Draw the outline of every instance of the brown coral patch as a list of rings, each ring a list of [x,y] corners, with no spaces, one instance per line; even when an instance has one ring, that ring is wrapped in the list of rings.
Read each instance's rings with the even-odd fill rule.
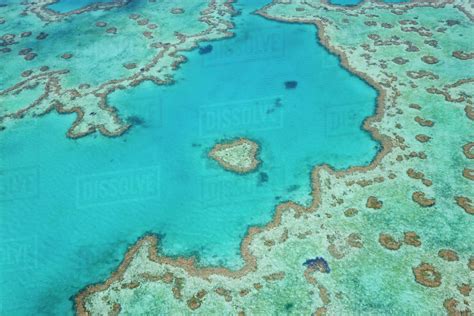
[[[149,31],[145,31],[142,33],[146,38],[150,39],[153,39],[153,33]]]
[[[229,302],[233,300],[232,299],[231,291],[226,289],[222,287],[217,287],[219,288],[216,288],[215,292],[219,295],[224,297],[225,301]]]
[[[431,138],[431,137],[424,134],[419,134],[415,136],[416,140],[422,143],[424,143],[428,142]]]
[[[430,186],[433,184],[431,180],[427,179],[422,179],[422,182],[424,185],[429,187]]]
[[[468,261],[468,268],[473,271],[474,271],[474,257],[470,257]]]
[[[33,72],[30,70],[25,70],[27,71],[23,71],[21,74],[22,77],[29,77]]]
[[[187,300],[187,306],[190,308],[188,309],[194,310],[198,309],[201,305],[201,301],[195,297],[194,296]]]
[[[474,215],[474,204],[473,206],[472,201],[470,198],[461,196],[457,196],[456,198],[455,196],[455,200],[457,204],[457,205],[464,209],[466,213],[473,215]]]
[[[463,172],[463,176],[468,179],[474,181],[474,169],[464,168]]]
[[[459,259],[459,258],[458,254],[454,251],[450,249],[442,249],[438,251],[438,256],[443,259],[443,260],[452,262],[453,261],[458,261]]]
[[[362,248],[363,246],[363,244],[361,240],[361,236],[357,233],[351,233],[346,239],[349,246],[356,248]]]
[[[446,24],[451,27],[452,26],[461,24],[461,22],[457,20],[448,19],[447,21],[446,19]]]
[[[175,7],[177,8],[172,8],[171,11],[172,14],[181,14],[185,12],[183,8],[181,8]]]
[[[128,283],[123,283],[121,286],[121,288],[126,289],[124,288],[130,289],[134,289],[140,286],[141,285],[137,282],[133,281]]]
[[[259,283],[254,283],[253,285],[256,290],[260,290],[263,286]]]
[[[426,198],[425,195],[425,193],[418,191],[417,191],[412,194],[412,199],[421,206],[424,207],[431,207],[435,205],[435,199]]]
[[[370,196],[367,200],[366,205],[367,208],[375,209],[379,209],[382,208],[383,204],[383,202],[378,199],[374,196]]]
[[[112,28],[108,28],[106,31],[106,33],[111,34],[116,34],[117,32],[117,28],[115,27],[110,27]]]
[[[70,53],[66,53],[61,56],[62,58],[67,60],[68,59],[72,58],[74,56]]]
[[[437,41],[433,39],[431,40],[425,40],[424,43],[430,46],[434,47],[438,47],[438,41]]]
[[[141,26],[147,25],[149,22],[149,20],[147,19],[142,19],[138,21],[137,24]]]
[[[402,65],[408,62],[410,60],[400,57],[396,57],[392,59],[393,62],[399,65]]]
[[[36,58],[37,54],[35,53],[29,52],[31,53],[26,54],[24,58],[27,61],[34,60],[32,59]]]
[[[109,316],[113,316],[118,315],[120,314],[121,310],[122,309],[120,304],[118,303],[114,303],[112,307],[112,309],[109,313]]]
[[[199,308],[200,307],[202,303],[202,299],[204,298],[207,293],[205,290],[201,290],[189,299],[187,301],[187,305],[191,310],[195,310]]]
[[[430,120],[424,119],[419,116],[417,116],[416,115],[415,120],[420,126],[427,127],[432,127],[434,126],[434,122]]]
[[[424,286],[429,287],[438,287],[442,284],[442,279],[441,274],[437,271],[435,267],[430,264],[426,263],[422,263],[416,267],[412,269],[416,282]]]
[[[420,59],[422,59],[422,61],[428,64],[435,64],[439,62],[439,61],[436,57],[432,56],[424,56]]]
[[[452,56],[458,59],[463,60],[473,59],[474,57],[474,52],[467,53],[463,51],[454,51],[452,54]]]
[[[162,277],[163,282],[164,282],[168,284],[169,284],[173,281],[174,277],[173,273],[169,272],[166,272]]]
[[[285,272],[277,272],[269,275],[263,276],[264,279],[269,282],[281,280],[285,277]]]
[[[335,244],[331,243],[327,248],[328,251],[332,257],[339,260],[343,258],[345,255],[344,253],[337,248]]]
[[[391,250],[396,250],[400,249],[401,245],[401,243],[393,238],[391,235],[382,233],[379,236],[379,243],[385,248]]]
[[[469,296],[472,289],[472,286],[466,283],[464,283],[457,286],[459,293],[465,296]]]
[[[449,316],[467,316],[471,315],[470,310],[466,305],[465,310],[462,311],[458,310],[458,303],[459,303],[456,299],[452,298],[447,298],[443,303],[443,305],[448,313]]]
[[[344,215],[347,217],[352,217],[356,215],[357,215],[358,211],[357,209],[353,208],[349,208],[344,211]]]
[[[207,295],[207,291],[203,289],[199,291],[196,295],[197,298],[201,300]]]
[[[270,247],[274,246],[275,245],[275,241],[273,240],[265,240],[264,243],[265,246]]]
[[[424,177],[424,173],[422,172],[416,171],[412,168],[410,168],[407,170],[407,174],[410,178],[417,179],[423,179]]]
[[[320,298],[324,305],[326,305],[330,304],[331,300],[327,289],[324,287],[320,285],[318,286],[319,294]]]
[[[31,48],[25,48],[21,49],[18,53],[20,55],[25,55],[31,52],[32,52],[33,49]]]
[[[48,37],[48,33],[42,32],[40,32],[36,38],[36,39],[41,40],[43,40],[47,38]]]
[[[173,294],[176,299],[181,299],[182,295],[182,292],[181,292],[184,286],[184,278],[176,277],[175,279],[174,286],[172,289]]]
[[[412,246],[417,247],[421,246],[422,242],[421,244],[420,237],[414,231],[404,232],[404,243]]]
[[[432,181],[428,179],[424,178],[425,176],[423,172],[416,171],[412,168],[409,168],[407,171],[407,175],[411,178],[413,179],[422,180],[422,183],[427,186],[431,186],[432,185]]]
[[[242,297],[243,297],[249,294],[250,292],[250,290],[248,289],[243,289],[239,291],[239,295]]]
[[[474,120],[474,107],[469,105],[466,105],[465,110],[464,108],[466,116],[471,120]]]
[[[129,70],[133,69],[137,67],[137,64],[135,63],[130,63],[122,65],[127,69]]]
[[[418,71],[408,71],[406,72],[407,76],[413,79],[421,79],[426,77],[427,78],[431,80],[436,80],[440,77],[432,72],[424,70],[420,70]]]
[[[413,104],[413,103],[409,105],[410,108],[418,110],[421,110],[421,106],[418,104]]]
[[[469,159],[474,159],[474,150],[473,152],[474,146],[474,142],[471,142],[466,144],[461,148],[463,148],[463,152],[465,156]]]

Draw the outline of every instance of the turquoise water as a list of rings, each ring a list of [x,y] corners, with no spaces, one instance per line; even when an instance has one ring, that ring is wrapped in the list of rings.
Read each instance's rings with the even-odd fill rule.
[[[113,1],[103,0],[59,0],[59,1],[48,6],[48,8],[57,12],[64,13],[79,9],[95,3],[104,3],[111,2]]]
[[[73,313],[70,297],[87,285],[104,279],[119,265],[127,246],[148,231],[163,234],[163,251],[169,255],[199,255],[201,264],[214,265],[223,264],[234,269],[243,263],[239,255],[239,244],[249,225],[263,225],[271,219],[275,205],[280,201],[294,199],[304,203],[309,202],[309,176],[312,166],[325,162],[337,168],[366,164],[375,156],[379,146],[360,127],[364,119],[374,113],[376,92],[365,83],[341,68],[337,59],[316,43],[316,32],[313,26],[271,22],[250,13],[267,1],[239,1],[236,5],[243,13],[235,19],[237,37],[212,43],[212,53],[200,55],[197,50],[185,54],[190,60],[180,68],[173,86],[159,87],[147,82],[129,91],[119,91],[110,96],[109,103],[117,107],[123,116],[139,124],[122,137],[112,139],[97,135],[71,141],[64,136],[75,117],[50,114],[32,122],[22,122],[0,134],[0,176],[1,266],[0,311],[7,315],[63,315]],[[250,175],[240,176],[223,170],[206,156],[209,149],[217,140],[241,136],[248,137],[260,143],[263,163],[260,169]],[[285,89],[285,81],[298,81],[295,89]]]

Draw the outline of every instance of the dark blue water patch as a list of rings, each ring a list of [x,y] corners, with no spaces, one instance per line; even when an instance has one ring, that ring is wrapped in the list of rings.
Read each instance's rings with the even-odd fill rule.
[[[265,172],[261,172],[259,173],[258,182],[260,184],[262,184],[268,181],[268,174]]]
[[[204,55],[202,54],[207,54],[211,52],[212,52],[213,48],[214,47],[210,44],[207,45],[199,47],[199,54]]]
[[[298,82],[296,81],[286,81],[284,84],[286,89],[295,89],[297,86]]]
[[[309,267],[307,268],[312,268],[317,270],[323,273],[330,273],[331,270],[326,260],[322,257],[318,257],[311,259],[307,259],[303,264],[303,265]]]
[[[136,115],[131,115],[126,118],[127,123],[128,123],[134,126],[143,126],[145,124],[145,120],[141,117]]]

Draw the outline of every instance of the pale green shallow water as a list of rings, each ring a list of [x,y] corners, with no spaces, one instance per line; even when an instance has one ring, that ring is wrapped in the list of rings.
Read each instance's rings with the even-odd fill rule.
[[[281,200],[295,199],[304,203],[309,201],[309,175],[312,165],[325,162],[338,169],[369,163],[380,147],[360,126],[365,118],[374,112],[376,91],[341,68],[337,59],[316,43],[315,27],[307,25],[292,25],[268,21],[250,13],[266,1],[239,1],[236,6],[243,14],[235,19],[237,37],[213,43],[213,52],[201,56],[196,50],[186,54],[190,59],[177,74],[175,85],[162,88],[147,82],[132,90],[116,92],[110,96],[109,103],[117,107],[123,116],[136,116],[143,122],[121,137],[112,139],[97,135],[75,140],[65,139],[64,134],[73,121],[73,117],[51,114],[32,122],[22,122],[0,134],[1,233],[3,258],[1,264],[1,312],[6,315],[54,314],[61,315],[72,313],[72,304],[68,299],[86,285],[106,278],[123,257],[126,247],[147,231],[163,234],[163,251],[169,255],[199,255],[201,264],[221,265],[236,268],[242,264],[238,247],[249,225],[263,225],[271,219],[274,206]],[[239,176],[223,170],[206,157],[207,151],[217,140],[241,136],[251,138],[261,145],[262,168],[248,176]],[[299,82],[295,89],[285,89],[284,81],[293,80]],[[262,181],[262,172],[268,176],[268,181]]]

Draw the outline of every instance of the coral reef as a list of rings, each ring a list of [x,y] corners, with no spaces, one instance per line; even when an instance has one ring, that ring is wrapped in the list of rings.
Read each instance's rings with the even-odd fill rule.
[[[252,172],[258,167],[261,162],[257,157],[259,150],[259,145],[251,140],[244,138],[240,138],[235,140],[219,143],[214,146],[209,153],[209,157],[217,161],[224,169],[241,174]]]
[[[97,131],[107,136],[118,136],[124,133],[131,125],[124,121],[117,109],[107,102],[107,96],[116,90],[134,87],[147,79],[159,85],[173,83],[173,75],[179,64],[187,60],[179,53],[196,48],[199,42],[225,38],[233,36],[231,18],[235,13],[230,0],[204,1],[197,6],[190,2],[182,1],[183,8],[175,8],[176,3],[159,3],[151,2],[137,14],[130,7],[129,0],[116,0],[109,2],[98,2],[67,13],[59,13],[47,7],[58,0],[39,0],[7,5],[0,8],[3,23],[0,37],[2,72],[6,74],[0,84],[0,128],[4,129],[15,124],[17,120],[33,119],[53,111],[63,114],[75,113],[76,119],[66,135],[72,138],[82,137]],[[18,50],[21,60],[14,56]],[[60,22],[61,32],[56,31]],[[15,98],[15,106],[10,105]],[[163,11],[163,6],[170,6]],[[67,33],[67,41],[63,36]]]
[[[161,255],[157,236],[146,235],[131,246],[120,266],[105,282],[87,287],[75,297],[76,309],[79,315],[103,315],[118,309],[124,314],[151,313],[180,314],[190,312],[197,314],[302,314],[439,314],[443,310],[449,314],[470,313],[474,300],[471,288],[474,262],[471,213],[459,210],[469,204],[474,192],[469,171],[469,152],[463,146],[473,141],[471,112],[473,104],[472,44],[465,38],[474,31],[473,10],[466,1],[422,1],[394,4],[366,1],[357,6],[343,7],[320,1],[275,1],[257,12],[268,19],[290,23],[316,24],[320,42],[340,58],[342,66],[377,89],[379,93],[375,115],[365,120],[363,126],[384,147],[368,166],[336,171],[325,165],[315,166],[311,173],[312,201],[307,207],[288,201],[277,206],[273,220],[264,227],[250,227],[240,246],[245,265],[233,271],[223,267],[200,267],[194,258],[172,258]],[[324,259],[331,272],[323,273],[311,267],[315,254]],[[180,296],[173,293],[178,279]],[[131,289],[124,286],[132,282],[140,285]],[[323,269],[322,260],[315,259]]]

